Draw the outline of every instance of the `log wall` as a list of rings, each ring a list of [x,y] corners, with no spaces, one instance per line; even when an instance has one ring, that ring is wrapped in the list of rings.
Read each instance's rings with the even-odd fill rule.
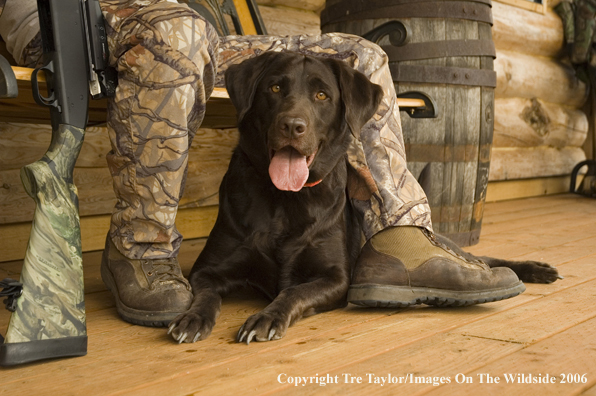
[[[320,20],[319,13],[324,8],[325,0],[257,0],[260,12],[265,24],[268,34],[273,35],[315,34],[320,34]]]
[[[48,147],[52,129],[47,125],[0,123],[0,232],[2,236],[0,240],[0,261],[23,259],[34,209],[34,202],[25,192],[20,180],[19,169],[23,166],[38,160]],[[231,153],[237,142],[238,134],[236,129],[213,129],[203,128],[198,131],[191,148],[188,176],[184,195],[177,220],[178,227],[186,238],[204,237],[208,235],[216,215],[217,193],[221,179],[227,168]],[[79,192],[83,243],[83,251],[102,249],[109,224],[109,217],[115,202],[110,175],[105,158],[110,148],[106,127],[92,127],[87,130],[84,144],[73,175]],[[259,0],[260,11],[270,35],[290,35],[303,33],[320,34],[319,13],[324,5],[324,0]]]
[[[495,131],[490,180],[504,180],[568,174],[572,166],[584,157],[580,147],[587,133],[587,119],[579,109],[585,99],[586,87],[575,78],[571,69],[559,60],[563,40],[562,25],[557,15],[551,10],[543,15],[493,1],[493,34],[498,54],[495,64],[498,76],[495,106]],[[0,227],[3,237],[0,244],[3,254],[0,261],[22,258],[25,250],[29,226],[33,213],[33,202],[25,193],[19,178],[19,168],[40,158],[50,142],[50,128],[45,125],[0,123]],[[237,130],[201,129],[193,142],[187,186],[178,217],[186,237],[205,236],[210,228],[206,226],[192,226],[192,222],[200,220],[206,224],[214,220],[217,189],[237,140]],[[95,127],[88,130],[75,172],[75,179],[79,190],[83,232],[83,249],[88,250],[101,249],[114,201],[110,177],[104,157],[109,150],[109,142],[105,128]],[[301,33],[320,34],[319,15],[326,0],[258,0],[260,10],[270,35],[288,35]]]
[[[576,78],[570,65],[565,63],[562,52],[564,38],[561,20],[550,6],[544,14],[523,9],[494,0],[493,5],[493,37],[497,51],[495,66],[497,74],[497,87],[495,91],[495,127],[489,180],[496,181],[568,175],[575,164],[586,157],[581,147],[588,134],[588,121],[585,114],[580,110],[587,97],[586,86]]]

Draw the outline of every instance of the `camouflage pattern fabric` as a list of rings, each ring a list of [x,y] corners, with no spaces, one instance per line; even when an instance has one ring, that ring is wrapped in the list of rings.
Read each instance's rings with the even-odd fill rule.
[[[163,1],[128,1],[108,0],[100,2],[106,18],[112,64],[117,67],[119,83],[116,95],[108,104],[108,130],[113,148],[107,157],[117,199],[111,222],[110,235],[120,251],[131,259],[175,257],[183,238],[174,225],[179,201],[182,196],[188,161],[188,151],[195,133],[202,122],[206,102],[213,88],[216,69],[217,33],[204,19],[185,5]]]
[[[329,57],[344,61],[384,88],[384,98],[376,114],[353,139],[348,155],[351,166],[349,191],[353,204],[363,217],[363,231],[367,239],[388,226],[415,225],[432,230],[428,202],[420,186],[407,169],[400,117],[386,56],[379,47],[359,37],[346,34],[329,34],[317,36],[229,36],[218,39],[215,29],[187,6],[163,0],[101,0],[101,5],[106,17],[112,64],[118,68],[119,84],[116,96],[108,104],[108,128],[113,150],[107,155],[117,200],[112,219],[110,235],[120,251],[131,259],[167,258],[177,256],[182,237],[174,225],[178,204],[183,192],[189,147],[204,115],[205,105],[214,85],[223,86],[224,73],[228,66],[268,51],[291,51],[309,55]]]
[[[589,86],[589,98],[590,106],[588,116],[591,120],[591,125],[596,118],[596,18],[596,0],[563,0],[553,8],[562,19],[565,35],[566,49],[571,62],[574,67],[577,78],[585,83]],[[595,132],[592,128],[592,146],[591,148],[592,156],[596,155],[596,137]]]
[[[22,55],[23,66],[27,67],[34,68],[42,65],[42,55],[43,55],[41,34],[38,32],[33,39],[25,48]]]
[[[593,47],[596,30],[596,0],[564,0],[553,8],[561,18],[563,23],[566,44],[568,45],[568,49],[571,62],[575,65],[590,63],[592,67],[596,67],[596,52]]]

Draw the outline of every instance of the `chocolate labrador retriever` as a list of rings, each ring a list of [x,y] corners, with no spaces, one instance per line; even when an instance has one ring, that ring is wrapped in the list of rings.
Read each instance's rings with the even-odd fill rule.
[[[210,334],[220,310],[222,296],[234,289],[248,285],[262,291],[272,302],[262,311],[248,318],[237,334],[237,342],[264,341],[283,338],[288,327],[304,316],[345,306],[351,268],[357,257],[360,246],[360,230],[346,195],[347,177],[346,151],[352,137],[373,116],[382,97],[382,89],[342,62],[330,59],[287,53],[267,53],[229,68],[226,74],[226,85],[231,99],[238,112],[240,139],[220,188],[220,206],[218,218],[204,249],[194,265],[189,279],[194,291],[194,300],[189,310],[171,322],[169,332],[177,342],[193,342],[207,338]]]

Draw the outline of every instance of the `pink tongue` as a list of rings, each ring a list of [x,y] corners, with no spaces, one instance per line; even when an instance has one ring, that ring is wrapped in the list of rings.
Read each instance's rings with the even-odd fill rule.
[[[302,155],[292,147],[288,146],[275,152],[274,156],[271,160],[269,168],[269,173],[272,181],[279,190],[290,191],[298,191],[303,187],[307,180],[309,175],[309,170],[307,164],[306,157]]]

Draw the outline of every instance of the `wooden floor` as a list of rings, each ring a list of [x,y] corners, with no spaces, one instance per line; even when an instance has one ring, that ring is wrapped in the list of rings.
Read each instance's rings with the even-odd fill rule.
[[[234,342],[235,333],[246,318],[264,307],[267,303],[256,296],[239,295],[225,300],[221,315],[210,338],[199,343],[178,345],[166,336],[165,330],[128,325],[117,317],[112,297],[105,289],[99,275],[99,251],[84,256],[89,351],[86,357],[57,360],[0,370],[0,395],[172,395],[201,394],[234,395],[257,394],[300,394],[501,395],[596,395],[596,254],[596,200],[569,194],[487,204],[480,244],[469,250],[475,253],[511,258],[542,260],[557,266],[565,279],[550,285],[528,285],[525,293],[515,298],[500,302],[463,308],[362,309],[354,306],[305,319],[294,326],[282,340],[264,343],[238,344]],[[203,245],[203,241],[187,241],[180,257],[186,272]],[[291,381],[296,377],[338,378],[324,387],[314,382],[297,388]],[[0,278],[19,276],[20,262],[0,263]],[[517,383],[532,378],[554,377],[556,383]],[[0,332],[5,333],[9,316],[6,310],[0,313]],[[403,382],[380,385],[374,382],[388,379]],[[507,383],[508,374],[516,383]],[[564,378],[572,383],[561,383]]]

